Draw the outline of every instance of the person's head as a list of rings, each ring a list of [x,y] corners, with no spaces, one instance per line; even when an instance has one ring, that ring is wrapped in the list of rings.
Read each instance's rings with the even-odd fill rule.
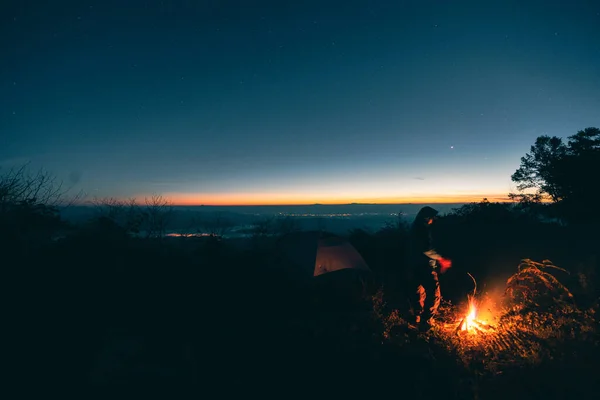
[[[429,206],[425,206],[419,211],[417,215],[413,224],[415,226],[429,226],[434,222],[438,215],[438,211]]]

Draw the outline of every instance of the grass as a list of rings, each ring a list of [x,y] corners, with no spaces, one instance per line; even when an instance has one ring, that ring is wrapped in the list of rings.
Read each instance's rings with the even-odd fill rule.
[[[485,321],[479,320],[469,332],[457,329],[469,310],[444,301],[441,306],[437,324],[428,334],[414,334],[405,318],[400,317],[399,310],[383,311],[383,293],[379,292],[373,297],[374,315],[381,319],[382,335],[387,341],[403,348],[437,354],[437,359],[445,358],[448,368],[452,368],[452,360],[456,361],[456,368],[462,372],[471,385],[465,389],[458,381],[454,390],[461,390],[464,395],[486,398],[493,398],[497,394],[519,398],[528,398],[539,395],[550,396],[557,393],[580,393],[584,398],[595,389],[595,379],[590,371],[597,365],[599,338],[596,308],[579,309],[572,293],[551,271],[569,274],[566,270],[553,265],[550,261],[538,262],[524,259],[516,271],[506,282],[504,293],[500,298],[492,299],[484,293],[475,298]],[[524,392],[517,388],[529,387],[531,379],[538,383]],[[563,369],[568,364],[572,370]]]

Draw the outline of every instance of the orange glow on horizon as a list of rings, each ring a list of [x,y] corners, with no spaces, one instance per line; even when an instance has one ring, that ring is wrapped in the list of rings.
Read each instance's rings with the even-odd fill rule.
[[[174,205],[183,206],[197,206],[201,205],[212,206],[261,206],[290,205],[309,205],[316,204],[331,205],[357,203],[382,204],[403,204],[410,203],[417,204],[462,203],[481,202],[485,197],[491,202],[507,202],[511,200],[504,194],[465,194],[430,196],[408,196],[354,197],[350,196],[328,197],[311,194],[299,195],[284,193],[242,193],[220,194],[166,193],[162,196]],[[149,196],[143,195],[138,198],[143,198]]]

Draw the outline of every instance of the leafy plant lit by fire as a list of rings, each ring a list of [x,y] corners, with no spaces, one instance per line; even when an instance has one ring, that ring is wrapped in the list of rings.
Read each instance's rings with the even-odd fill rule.
[[[554,357],[553,350],[554,345],[560,342],[596,340],[593,310],[581,311],[574,302],[574,297],[567,287],[548,271],[553,270],[568,274],[567,270],[557,267],[547,260],[541,263],[526,259],[521,262],[516,273],[507,280],[503,298],[499,307],[495,310],[488,310],[488,318],[480,318],[481,305],[486,299],[476,297],[476,286],[472,295],[468,296],[468,310],[462,312],[450,303],[444,303],[441,309],[441,328],[434,333],[442,339],[450,350],[458,354],[467,365],[475,360],[485,360],[485,369],[489,371],[498,371],[506,364],[536,364],[544,359]]]

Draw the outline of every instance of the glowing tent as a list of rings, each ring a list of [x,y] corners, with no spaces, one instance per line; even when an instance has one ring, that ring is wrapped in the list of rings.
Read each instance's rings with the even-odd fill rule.
[[[336,271],[351,269],[360,272],[371,272],[365,261],[355,248],[346,240],[336,235],[319,232],[297,232],[282,237],[277,244],[279,256],[284,268],[291,270],[292,274],[304,277],[315,277]]]

